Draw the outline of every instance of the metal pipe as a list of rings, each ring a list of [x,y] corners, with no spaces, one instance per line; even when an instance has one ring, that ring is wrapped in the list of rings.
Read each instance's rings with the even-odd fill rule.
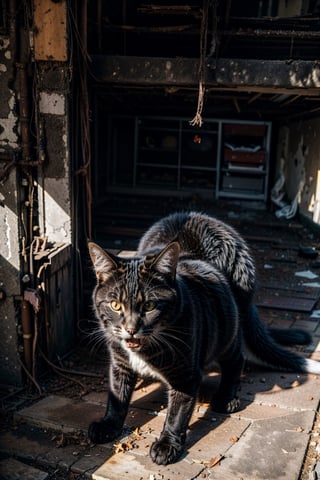
[[[16,19],[17,11],[16,4],[16,0],[10,0],[9,5],[9,37],[10,41],[11,59],[12,59],[11,66],[11,75],[8,82],[8,86],[12,89],[15,78],[15,64],[17,56],[17,36]]]
[[[33,320],[31,317],[30,309],[30,305],[27,300],[22,300],[21,305],[21,315],[22,331],[24,351],[24,357],[25,365],[29,373],[33,372],[32,371],[33,363],[32,358],[33,354],[32,352],[33,330],[32,326]]]
[[[26,66],[24,63],[16,63],[17,70],[17,74],[19,83],[20,103],[20,109],[19,114],[21,129],[22,157],[24,161],[30,160],[30,146],[29,123],[29,115],[28,92],[28,88]]]

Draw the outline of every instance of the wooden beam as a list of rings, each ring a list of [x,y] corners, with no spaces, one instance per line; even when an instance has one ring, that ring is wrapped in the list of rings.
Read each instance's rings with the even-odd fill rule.
[[[215,60],[213,59],[207,63],[208,70],[212,70],[212,76],[218,84],[227,85],[235,85],[275,87],[290,89],[294,88],[299,90],[311,88],[319,89],[318,94],[320,93],[320,63],[315,61],[309,61],[295,60],[290,62],[282,60],[267,60],[245,59],[221,59]]]
[[[100,82],[105,83],[120,83],[128,85],[163,86],[194,86],[198,85],[199,77],[198,79],[199,59],[173,58],[121,56],[109,56],[95,55],[91,57],[92,61],[91,68],[96,79]]]
[[[259,98],[262,94],[261,92],[260,92],[256,94],[248,100],[248,104],[251,104],[252,103]]]
[[[67,61],[67,17],[66,0],[62,0],[59,2],[54,2],[50,0],[34,0],[34,19],[35,23],[34,34],[34,44],[35,60],[63,61]]]
[[[228,59],[208,60],[206,65],[205,86],[208,91],[214,88],[241,91],[249,91],[253,93],[285,93],[295,95],[320,95],[320,63],[313,61],[293,61],[289,62],[277,60]],[[95,79],[99,82],[107,84],[117,84],[141,86],[186,87],[197,87],[199,79],[199,60],[192,58],[176,58],[111,56],[93,55],[91,59],[91,69]]]
[[[259,29],[242,28],[237,30],[223,30],[219,32],[221,36],[234,37],[244,37],[267,38],[287,38],[310,39],[316,39],[320,38],[320,31],[305,31],[297,30]]]

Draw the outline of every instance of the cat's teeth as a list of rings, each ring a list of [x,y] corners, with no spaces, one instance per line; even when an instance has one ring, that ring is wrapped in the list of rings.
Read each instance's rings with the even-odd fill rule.
[[[126,344],[128,348],[136,348],[140,346],[140,340],[135,338],[131,338],[130,340],[126,340]]]

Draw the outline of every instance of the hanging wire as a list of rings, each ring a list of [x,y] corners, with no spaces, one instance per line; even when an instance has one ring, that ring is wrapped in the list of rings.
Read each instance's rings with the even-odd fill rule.
[[[193,119],[189,122],[191,126],[197,126],[201,127],[203,123],[202,116],[203,106],[204,102],[205,88],[205,81],[206,59],[207,42],[208,24],[208,20],[209,0],[204,0],[203,4],[200,37],[200,49],[199,72],[199,79],[198,102],[196,114]]]
[[[80,125],[81,137],[82,165],[75,172],[75,176],[82,176],[84,181],[86,222],[85,227],[86,230],[85,235],[89,240],[92,235],[92,211],[91,213],[92,203],[91,176],[91,153],[90,130],[89,124],[90,122],[90,109],[88,95],[87,77],[89,68],[88,63],[90,59],[87,49],[87,33],[86,29],[87,21],[87,5],[85,1],[80,10],[81,20],[80,31],[75,17],[72,11],[70,11],[70,18],[77,43],[79,55],[80,103]]]

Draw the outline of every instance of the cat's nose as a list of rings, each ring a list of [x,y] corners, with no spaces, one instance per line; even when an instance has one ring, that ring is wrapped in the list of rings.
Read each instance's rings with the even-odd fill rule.
[[[127,332],[132,336],[138,331],[134,328],[130,328],[126,330],[128,331]]]

